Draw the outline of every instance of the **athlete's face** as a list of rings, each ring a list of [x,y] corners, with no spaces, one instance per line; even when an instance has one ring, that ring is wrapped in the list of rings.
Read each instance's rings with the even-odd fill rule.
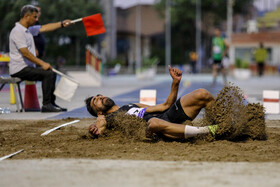
[[[104,95],[99,94],[95,96],[94,96],[91,101],[91,106],[94,110],[98,112],[102,112],[104,114],[109,110],[115,105],[115,103],[111,98],[103,96]]]
[[[219,29],[215,29],[215,36],[218,37],[220,36],[220,30]]]

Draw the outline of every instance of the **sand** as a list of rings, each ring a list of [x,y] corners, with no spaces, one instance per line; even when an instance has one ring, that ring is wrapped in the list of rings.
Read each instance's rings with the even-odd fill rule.
[[[146,138],[146,122],[134,116],[129,116],[121,113],[107,125],[108,130],[103,135],[93,139],[88,133],[88,126],[95,122],[96,118],[91,118],[83,119],[78,123],[63,127],[45,136],[40,136],[45,131],[76,119],[71,118],[59,120],[0,120],[0,156],[4,156],[19,150],[24,149],[24,151],[11,159],[33,159],[56,158],[75,158],[138,160],[177,161],[220,161],[224,162],[228,161],[239,162],[243,161],[248,162],[280,162],[280,134],[279,121],[265,121],[264,107],[257,103],[249,104],[244,100],[242,93],[239,88],[232,85],[229,85],[222,90],[211,104],[205,110],[204,118],[191,121],[187,121],[186,124],[198,126],[212,125],[217,124],[219,127],[214,138],[211,134],[184,140],[168,140],[160,138],[156,135],[151,136],[151,138]]]
[[[78,123],[64,127],[51,133],[46,136],[39,136],[45,131],[54,127],[75,119],[66,119],[62,120],[0,120],[0,156],[6,155],[21,149],[25,151],[10,159],[32,159],[55,158],[79,158],[102,159],[142,160],[177,161],[231,161],[238,162],[242,161],[251,162],[280,162],[280,149],[279,145],[280,141],[280,128],[270,127],[279,124],[279,121],[267,121],[267,140],[258,140],[248,139],[240,141],[218,140],[210,141],[201,139],[199,140],[186,142],[170,141],[155,141],[148,139],[137,140],[124,138],[122,133],[114,133],[109,136],[101,137],[97,139],[91,139],[87,134],[88,125],[94,122],[94,119],[83,119]]]

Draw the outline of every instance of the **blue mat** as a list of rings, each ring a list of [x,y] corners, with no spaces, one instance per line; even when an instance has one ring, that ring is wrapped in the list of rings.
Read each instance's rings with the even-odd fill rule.
[[[166,81],[158,84],[141,88],[132,91],[116,96],[112,98],[115,102],[117,105],[121,106],[130,103],[139,103],[139,98],[140,90],[143,89],[156,89],[157,91],[157,104],[162,103],[165,101],[168,96],[170,92],[171,86],[171,81]],[[181,84],[179,89],[178,98],[197,89],[201,88],[205,88],[207,90],[214,96],[216,96],[221,89],[223,88],[223,84],[218,84],[214,87],[213,87],[208,83],[210,82],[193,82],[188,86],[186,87]],[[62,113],[48,119],[61,119],[70,117],[73,118],[88,118],[92,117],[87,111],[86,107],[85,106],[73,110],[68,112]]]

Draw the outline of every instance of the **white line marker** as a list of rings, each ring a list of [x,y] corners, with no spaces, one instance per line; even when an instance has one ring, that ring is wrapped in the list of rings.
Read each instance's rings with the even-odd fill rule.
[[[52,129],[48,130],[41,134],[41,136],[44,136],[52,132],[53,131],[54,131],[62,127],[75,123],[79,122],[81,120],[74,120],[74,121],[63,124]]]
[[[13,153],[0,158],[0,161],[4,160],[13,156],[25,150],[23,149],[22,149],[18,151]]]

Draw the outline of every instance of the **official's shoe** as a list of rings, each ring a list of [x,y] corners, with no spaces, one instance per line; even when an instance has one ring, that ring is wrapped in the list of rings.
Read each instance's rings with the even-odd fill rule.
[[[67,108],[63,108],[54,103],[53,104],[54,106],[61,109],[61,111],[66,112],[67,110]]]
[[[50,104],[44,105],[42,107],[41,112],[60,112],[63,111],[59,108],[54,106],[53,104],[49,103]]]

